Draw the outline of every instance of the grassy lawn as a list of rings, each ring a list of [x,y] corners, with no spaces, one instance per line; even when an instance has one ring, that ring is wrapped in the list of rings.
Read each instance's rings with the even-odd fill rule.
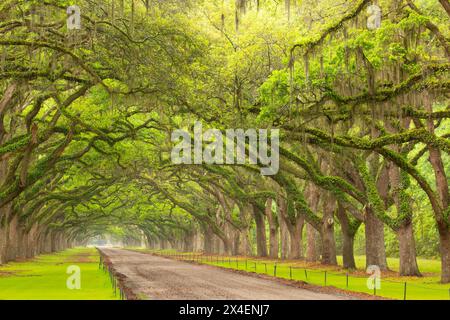
[[[0,299],[13,300],[11,299],[24,300],[34,299],[45,300],[105,300],[118,299],[114,294],[108,274],[99,269],[99,257],[95,248],[76,248],[57,253],[39,256],[31,260],[22,262],[13,262],[0,266]],[[70,274],[67,274],[67,268],[72,265],[80,266],[81,274],[81,288],[78,290],[71,290],[67,288],[66,282]]]
[[[441,268],[441,263],[439,260],[435,260],[419,258],[417,260],[420,271],[426,275],[432,274],[439,275]],[[399,258],[387,258],[389,268],[394,271],[398,272],[399,268]],[[366,263],[366,259],[364,255],[360,256],[355,256],[355,260],[357,269],[364,270]],[[342,265],[342,256],[337,256],[338,264]]]
[[[210,256],[188,253],[178,253],[172,250],[154,251],[140,249],[140,251],[156,253],[171,256],[175,254],[180,258],[217,266],[259,273],[289,279],[305,281],[312,284],[332,286],[346,290],[366,293],[394,299],[404,299],[405,287],[406,282],[406,300],[450,300],[450,285],[444,285],[439,283],[440,262],[436,260],[418,259],[419,267],[425,277],[400,277],[393,271],[398,271],[399,262],[398,258],[388,258],[388,264],[392,271],[381,274],[381,287],[375,292],[367,287],[368,275],[364,273],[365,263],[365,256],[359,256],[355,257],[358,270],[352,271],[347,274],[347,270],[333,266],[325,266],[318,263],[310,263],[299,260],[293,260],[287,261],[238,257]],[[342,257],[338,257],[338,262],[342,263]]]

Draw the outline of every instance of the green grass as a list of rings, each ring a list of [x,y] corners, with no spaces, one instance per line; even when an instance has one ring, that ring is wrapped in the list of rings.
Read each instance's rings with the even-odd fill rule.
[[[403,299],[405,282],[406,282],[406,300],[450,300],[450,285],[444,285],[439,283],[440,262],[436,260],[418,259],[419,267],[425,277],[400,277],[394,272],[383,273],[381,277],[381,288],[375,292],[367,288],[368,275],[364,274],[365,262],[365,256],[359,256],[355,257],[358,270],[349,273],[347,282],[347,271],[339,267],[308,263],[300,260],[287,261],[264,259],[258,259],[242,257],[204,256],[197,254],[192,257],[192,253],[178,253],[173,250],[156,251],[144,250],[138,250],[168,255],[181,255],[185,260],[193,259],[199,262],[216,266],[241,270],[274,276],[274,271],[276,263],[276,277],[304,281],[311,284],[325,286],[325,271],[326,273],[326,285],[346,290],[371,294],[394,299]],[[398,271],[399,260],[395,258],[389,258],[388,263],[391,270]],[[341,256],[337,261],[341,262]]]
[[[426,259],[422,258],[418,258],[417,261],[419,268],[422,273],[428,274],[430,273],[434,274],[439,275],[441,271],[441,262],[438,260]],[[388,265],[391,270],[398,272],[399,268],[399,258],[387,258]],[[355,260],[357,269],[364,270],[366,263],[366,259],[363,255],[361,256],[355,256]],[[338,264],[342,266],[342,256],[338,256]]]
[[[31,260],[23,262],[13,262],[0,266],[0,299],[15,300],[29,300],[33,299],[44,300],[107,300],[118,299],[114,294],[108,274],[99,269],[99,256],[95,248],[76,248],[57,253],[39,256]],[[66,273],[69,265],[75,265],[80,267],[81,273],[81,286],[80,290],[72,290],[68,289],[66,283],[67,279],[70,275]]]

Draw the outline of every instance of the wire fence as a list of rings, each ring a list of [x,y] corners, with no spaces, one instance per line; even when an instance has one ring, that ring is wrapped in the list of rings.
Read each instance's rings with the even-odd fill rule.
[[[282,263],[272,262],[218,255],[209,255],[194,253],[182,253],[170,250],[166,251],[154,251],[155,254],[180,260],[204,264],[267,275],[294,281],[302,281],[309,284],[324,286],[330,286],[345,290],[364,293],[377,296],[395,299],[408,300],[450,300],[450,288],[437,283],[421,284],[420,285],[410,281],[397,281],[372,277],[360,276],[346,272],[335,272],[327,270],[318,270],[290,265]]]
[[[119,299],[121,300],[125,300],[127,299],[127,295],[125,290],[124,290],[122,285],[116,275],[110,264],[108,264],[103,253],[99,250],[98,249],[99,257],[99,269],[103,271],[104,273],[108,273],[111,286],[112,286],[114,296],[117,297],[117,294],[119,294]]]

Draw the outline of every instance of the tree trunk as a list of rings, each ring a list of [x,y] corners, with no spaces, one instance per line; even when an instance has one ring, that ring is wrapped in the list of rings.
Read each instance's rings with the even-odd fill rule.
[[[18,253],[17,258],[20,259],[26,259],[27,255],[28,245],[28,235],[25,229],[22,225],[19,225],[18,234],[19,245],[18,246]]]
[[[253,255],[251,243],[250,238],[249,228],[252,217],[252,211],[253,209],[251,205],[246,204],[239,207],[239,215],[242,226],[240,230],[238,230],[238,250],[237,254],[247,256]]]
[[[441,282],[444,283],[450,283],[450,231],[447,226],[443,226],[439,228],[440,240],[441,265]]]
[[[8,227],[6,223],[1,223],[1,219],[0,222],[0,265],[6,263],[6,251],[8,239]]]
[[[264,216],[254,204],[253,209],[254,216],[256,227],[256,238],[257,252],[257,256],[262,257],[267,257],[267,245],[266,238],[265,221]]]
[[[219,241],[219,250],[213,253],[217,253],[220,254],[224,253],[227,255],[232,255],[232,242],[229,238],[220,239],[223,241]]]
[[[343,267],[347,269],[356,269],[356,265],[354,255],[354,235],[353,235],[346,233],[342,233],[343,237]]]
[[[213,234],[209,227],[207,226],[205,226],[203,232],[203,249],[205,253],[212,253],[213,251]]]
[[[450,4],[448,0],[439,0],[440,3],[447,13],[447,14],[450,18]]]
[[[290,237],[290,244],[289,259],[298,259],[302,257],[303,257],[303,253],[302,234],[304,223],[304,218],[299,216],[295,224],[287,224]]]
[[[247,227],[246,227],[239,231],[239,238],[238,255],[242,255],[247,256],[252,255],[251,245],[249,239],[249,232]]]
[[[342,205],[338,204],[337,217],[341,226],[341,230],[343,239],[343,267],[347,269],[356,269],[356,265],[354,257],[354,238],[357,230],[351,230],[349,218],[347,216],[345,209]]]
[[[436,190],[440,199],[440,204],[444,212],[449,209],[450,203],[450,195],[449,186],[444,164],[441,153],[441,150],[430,145],[428,147],[430,156],[429,157],[429,161],[434,170],[436,185]],[[438,223],[438,227],[440,238],[441,266],[442,266],[441,277],[441,281],[444,283],[450,283],[450,230],[448,226],[450,218],[444,215]],[[428,113],[433,113],[433,102],[429,92],[425,91],[423,96],[425,109]],[[427,121],[428,130],[431,134],[435,134],[435,127],[434,120],[430,117]]]
[[[307,229],[307,241],[306,256],[306,260],[310,262],[317,262],[320,258],[320,246],[318,245],[320,242],[319,232],[311,225],[307,223],[306,231]],[[320,197],[320,193],[318,189],[314,184],[310,183],[307,189],[307,197],[310,207],[313,212],[317,212],[319,208]]]
[[[403,185],[401,176],[405,174],[397,166],[391,165],[389,168],[389,176],[391,188],[395,189],[392,192],[397,211],[397,215],[402,217],[401,224],[394,230],[399,241],[399,255],[400,265],[399,272],[401,276],[421,276],[417,263],[416,256],[416,250],[412,219],[412,212],[410,204],[411,200],[406,194],[403,189],[408,187]],[[409,183],[409,176],[408,178],[408,185]]]
[[[279,243],[278,224],[274,215],[272,211],[272,200],[273,199],[269,198],[266,203],[265,215],[266,215],[269,226],[269,232],[270,230],[269,237],[269,254],[270,258],[278,258],[279,248]]]
[[[308,224],[307,225],[306,229],[307,231],[307,243],[306,256],[306,260],[309,262],[315,262],[319,260],[320,258],[319,250],[318,246],[319,236],[317,231],[312,225]]]
[[[416,251],[414,235],[412,221],[401,226],[396,232],[399,242],[400,265],[399,270],[400,276],[421,276],[417,263],[416,258]]]
[[[280,196],[278,196],[277,203],[277,211],[278,219],[280,227],[281,253],[281,259],[286,259],[288,256],[290,248],[289,237],[288,230],[286,222],[284,218],[286,215],[286,201]]]
[[[336,250],[336,246],[334,234],[334,212],[336,200],[327,192],[324,197],[323,209],[322,228],[321,234],[322,236],[322,263],[324,264],[337,265]]]
[[[235,246],[235,241],[236,235],[239,231],[233,224],[228,221],[232,221],[232,210],[234,203],[225,197],[224,194],[217,189],[216,192],[216,196],[221,206],[222,210],[218,209],[217,214],[218,219],[221,219],[220,215],[221,211],[225,217],[224,224],[222,230],[224,234],[223,245],[223,250],[226,254],[231,255],[237,255],[237,246]]]
[[[6,257],[7,261],[13,261],[17,259],[19,248],[19,242],[20,244],[18,230],[19,228],[18,223],[18,219],[17,215],[13,215],[9,222],[9,233],[8,237],[9,237]]]
[[[183,251],[187,252],[191,252],[193,251],[194,239],[194,234],[192,233],[188,233],[184,236],[183,243]]]
[[[366,245],[366,267],[371,265],[375,265],[379,267],[382,271],[388,270],[387,266],[387,262],[385,250],[384,233],[384,224],[377,218],[369,207],[366,207],[365,232],[366,237],[365,241]]]

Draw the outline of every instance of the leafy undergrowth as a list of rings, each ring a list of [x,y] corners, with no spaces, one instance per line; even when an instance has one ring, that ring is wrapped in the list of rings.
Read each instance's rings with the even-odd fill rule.
[[[30,300],[34,299],[43,300],[108,300],[119,299],[114,294],[108,274],[99,269],[99,256],[95,248],[74,248],[62,252],[51,254],[41,255],[33,259],[21,262],[13,262],[0,266],[0,299],[15,300]],[[81,271],[81,289],[68,290],[66,282],[70,274],[67,274],[67,268],[72,265],[78,266]]]
[[[395,258],[388,258],[388,264],[392,271],[381,273],[380,289],[373,290],[368,288],[368,274],[364,272],[365,256],[356,257],[357,270],[349,271],[339,266],[325,266],[319,263],[311,263],[301,260],[284,260],[262,259],[251,257],[235,257],[212,255],[205,255],[189,252],[180,253],[173,250],[149,250],[132,248],[138,251],[168,256],[183,260],[188,260],[211,265],[261,274],[265,274],[282,278],[303,281],[311,284],[323,286],[332,286],[340,289],[371,294],[393,299],[405,299],[405,282],[406,284],[406,300],[450,300],[450,285],[439,283],[440,262],[435,260],[418,259],[419,267],[425,277],[401,277],[397,274],[399,261]],[[342,257],[338,257],[338,262],[342,262]]]

